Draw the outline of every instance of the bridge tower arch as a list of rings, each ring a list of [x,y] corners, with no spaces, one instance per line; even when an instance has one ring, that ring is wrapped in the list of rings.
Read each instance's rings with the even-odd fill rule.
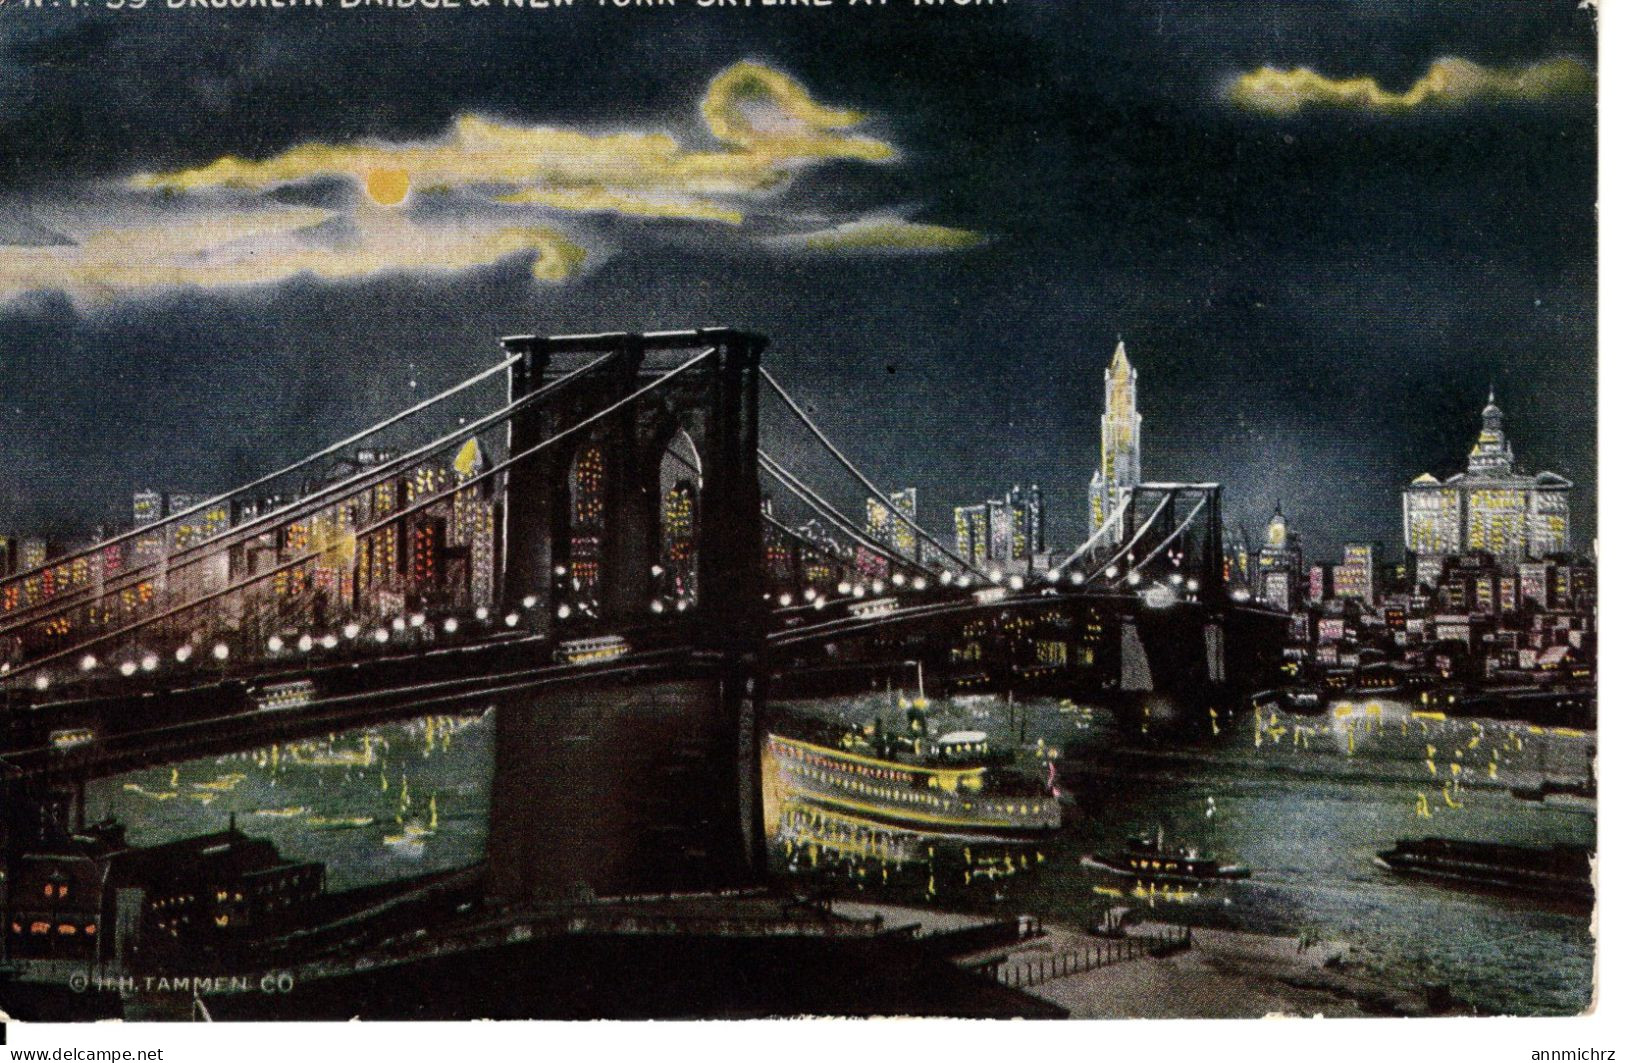
[[[504,527],[503,599],[514,609],[534,595],[539,629],[560,640],[620,633],[640,650],[649,635],[675,655],[656,673],[586,679],[558,691],[498,705],[487,858],[491,894],[504,903],[557,903],[582,896],[728,888],[757,880],[765,857],[756,726],[761,648],[765,635],[761,500],[756,474],[758,369],[765,338],[728,329],[681,332],[558,337],[517,336],[503,340],[507,352],[521,356],[510,371],[511,399],[552,387],[548,400],[528,408],[510,422],[509,460],[537,448],[535,455],[510,466]],[[691,583],[683,610],[667,599],[665,496],[678,485],[667,455],[675,450],[691,466],[680,479],[691,492]],[[586,593],[574,564],[589,546],[596,565],[593,595]]]

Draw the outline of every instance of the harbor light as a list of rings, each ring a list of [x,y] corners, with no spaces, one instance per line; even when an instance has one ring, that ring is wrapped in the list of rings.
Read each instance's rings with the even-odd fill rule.
[[[346,639],[354,639],[359,635],[360,627],[357,623],[351,622],[343,626],[343,634]]]
[[[451,617],[446,619],[443,624],[443,630],[448,634],[454,634],[457,632],[459,625],[455,617]]]
[[[229,658],[230,652],[229,647],[224,643],[217,643],[212,650],[213,657],[218,661],[224,662]]]
[[[183,663],[189,660],[193,653],[193,647],[189,644],[184,644],[176,649],[175,656],[177,661]]]
[[[94,669],[98,663],[96,658],[92,655],[87,654],[80,660],[79,664],[82,671],[88,672]]]
[[[131,660],[127,660],[120,663],[119,668],[119,672],[124,676],[128,677],[133,675],[137,669],[137,665],[135,661]]]
[[[374,631],[373,638],[379,644],[388,643],[390,636],[389,631],[381,627]]]
[[[272,635],[267,642],[267,647],[271,653],[279,653],[284,647],[283,639],[277,635]]]
[[[154,671],[158,665],[158,659],[155,654],[147,653],[141,659],[140,664],[141,670],[149,672]]]

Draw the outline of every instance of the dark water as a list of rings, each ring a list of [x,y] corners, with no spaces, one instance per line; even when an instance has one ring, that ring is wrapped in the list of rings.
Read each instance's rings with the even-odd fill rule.
[[[1292,935],[1308,932],[1349,943],[1349,960],[1405,983],[1441,982],[1485,1013],[1574,1014],[1590,1001],[1593,953],[1588,914],[1539,907],[1524,900],[1444,889],[1392,876],[1371,857],[1401,837],[1432,835],[1532,844],[1596,842],[1595,806],[1522,803],[1506,789],[1544,779],[1584,779],[1593,737],[1493,722],[1417,720],[1404,705],[1358,702],[1309,718],[1226,710],[1198,714],[1194,728],[1156,701],[1116,712],[1048,700],[1010,706],[994,699],[960,699],[932,704],[933,728],[982,728],[998,743],[1018,744],[1034,771],[1054,771],[1066,795],[1067,825],[1060,836],[1030,848],[982,847],[963,857],[957,841],[929,839],[934,874],[880,873],[854,856],[836,876],[821,866],[819,882],[880,899],[956,908],[1031,912],[1078,924],[1092,923],[1107,907],[1128,906],[1156,919]],[[286,857],[325,862],[331,890],[475,863],[483,855],[491,750],[488,719],[436,718],[129,775],[98,783],[88,798],[91,816],[113,815],[128,825],[132,842],[148,844],[224,828],[234,813],[239,830],[274,841]],[[1160,827],[1170,842],[1196,845],[1254,869],[1248,880],[1167,895],[1135,895],[1134,884],[1081,861],[1096,850],[1115,849],[1127,836]],[[875,697],[797,705],[797,710],[860,722],[894,709]],[[979,868],[1012,868],[957,889],[968,860]],[[780,872],[790,873],[783,846],[774,844]]]

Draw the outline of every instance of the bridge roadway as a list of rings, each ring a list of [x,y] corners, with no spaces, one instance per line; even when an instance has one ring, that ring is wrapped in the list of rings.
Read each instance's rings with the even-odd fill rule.
[[[570,663],[558,661],[559,635],[501,632],[472,641],[336,659],[319,653],[290,660],[271,660],[264,671],[212,677],[202,670],[184,676],[142,675],[102,682],[99,690],[81,696],[7,703],[0,732],[0,779],[77,781],[423,715],[477,712],[527,695],[584,686],[619,687],[720,674],[732,655],[706,648],[693,624],[677,620],[625,633],[628,650],[614,659]],[[1092,606],[1111,629],[1103,632],[1109,688],[1117,686],[1120,671],[1115,642],[1124,619],[1163,641],[1197,644],[1159,648],[1192,659],[1177,671],[1201,671],[1201,627],[1220,613],[1191,604],[1160,610],[1143,609],[1132,595],[1042,586],[996,597],[944,586],[908,595],[894,604],[872,598],[778,609],[770,615],[768,632],[744,653],[743,667],[761,677],[770,693],[781,685],[794,694],[797,677],[815,671],[850,672],[853,689],[869,689],[868,677],[922,664],[929,682],[941,689],[954,631],[981,617],[1008,619],[1061,612],[1075,621],[1080,609]],[[281,708],[264,708],[257,698],[269,687],[304,680],[313,684],[309,695]],[[1268,623],[1284,625],[1285,616],[1252,609]],[[570,630],[571,639],[599,633]],[[1010,681],[1008,660],[998,680]],[[73,745],[58,740],[81,731]]]

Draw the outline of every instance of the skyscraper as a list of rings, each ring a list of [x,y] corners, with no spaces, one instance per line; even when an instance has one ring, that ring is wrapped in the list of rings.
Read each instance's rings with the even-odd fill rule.
[[[1027,560],[1043,553],[1046,548],[1046,530],[1043,494],[1038,484],[1031,484],[1025,488],[1019,484],[1014,486],[1006,497],[1012,511],[1013,525],[1013,556],[1019,560]]]
[[[1101,459],[1089,488],[1091,534],[1100,529],[1116,511],[1123,500],[1140,481],[1141,473],[1140,435],[1141,416],[1137,411],[1137,374],[1128,361],[1124,343],[1119,339],[1111,364],[1105,372],[1105,408],[1101,420]],[[1122,520],[1120,514],[1112,523],[1115,529],[1107,534],[1114,538],[1121,538]]]
[[[1426,472],[1414,479],[1402,496],[1406,548],[1422,556],[1452,554],[1467,551],[1490,553],[1509,563],[1569,550],[1569,493],[1573,483],[1553,472],[1542,472],[1532,476],[1515,471],[1513,450],[1503,427],[1503,415],[1491,392],[1482,414],[1482,429],[1468,458],[1468,469],[1441,482]]]

